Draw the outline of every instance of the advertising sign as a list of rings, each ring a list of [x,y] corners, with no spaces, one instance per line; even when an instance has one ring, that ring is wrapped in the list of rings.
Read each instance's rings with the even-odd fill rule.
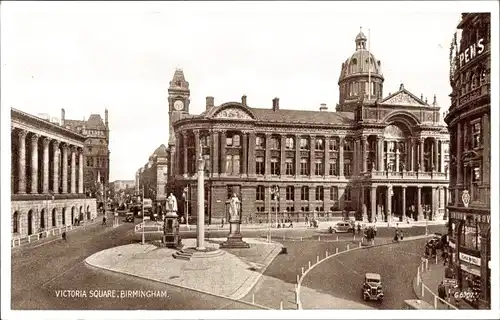
[[[465,207],[465,208],[469,208],[468,207],[470,200],[470,196],[468,190],[464,190],[462,193],[462,194],[461,198]]]
[[[445,285],[453,286],[457,286],[458,283],[456,279],[444,278],[443,283]]]
[[[462,270],[474,275],[479,276],[480,276],[480,272],[479,268],[475,267],[471,265],[461,264],[460,267]]]
[[[470,263],[479,266],[481,265],[481,261],[480,258],[475,257],[470,255],[465,254],[460,252],[459,255],[459,259],[468,263]]]
[[[459,63],[460,67],[464,66],[466,64],[477,56],[483,53],[484,51],[484,43],[483,45],[484,40],[485,39],[481,38],[474,43],[469,46],[469,47],[459,54]]]

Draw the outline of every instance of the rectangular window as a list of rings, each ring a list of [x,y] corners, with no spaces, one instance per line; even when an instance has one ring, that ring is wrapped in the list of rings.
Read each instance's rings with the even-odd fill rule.
[[[288,137],[285,140],[285,148],[289,150],[294,149],[294,138]]]
[[[270,149],[277,150],[281,149],[280,148],[280,143],[278,139],[279,138],[273,137],[270,140]]]
[[[309,187],[307,186],[302,186],[301,189],[301,200],[304,201],[309,201]]]
[[[291,158],[287,158],[285,161],[285,167],[286,171],[285,174],[288,175],[294,175],[294,166],[293,159]]]
[[[257,136],[256,139],[256,148],[264,148],[264,140],[261,136]]]
[[[338,201],[338,187],[333,186],[331,187],[330,188],[330,200],[333,201]]]
[[[305,138],[301,138],[300,141],[300,149],[303,150],[308,150],[309,148],[309,146],[308,139]]]
[[[331,139],[333,140],[330,140],[329,146],[329,150],[332,151],[338,151],[338,141],[335,139]]]
[[[307,206],[302,206],[301,209],[302,212],[309,212],[309,207]]]
[[[344,175],[347,176],[351,176],[352,174],[352,166],[349,159],[345,159],[344,162]]]
[[[226,171],[225,169],[226,174],[231,175],[232,175],[233,169],[233,159],[231,155],[226,155]]]
[[[280,160],[277,158],[271,158],[271,174],[274,175],[279,175],[280,173],[280,164],[278,160]]]
[[[329,175],[334,176],[338,176],[337,164],[336,160],[331,160],[329,164]]]
[[[240,137],[239,135],[235,135],[232,137],[233,141],[233,146],[235,147],[239,147],[240,145]]]
[[[289,206],[286,208],[287,212],[288,213],[293,213],[294,211],[294,206]]]
[[[320,138],[319,138],[315,140],[315,150],[319,150],[320,151],[324,150],[324,140]]]
[[[294,201],[294,191],[295,191],[293,186],[287,186],[286,189],[286,200],[290,201]]]
[[[240,156],[238,155],[233,155],[232,157],[233,162],[232,167],[232,175],[239,175],[240,173]]]
[[[353,149],[353,141],[351,140],[345,140],[344,143],[344,151],[352,151]]]
[[[260,185],[256,187],[256,201],[264,201],[265,199],[265,190],[264,186]]]
[[[206,147],[210,146],[209,145],[209,136],[201,136],[200,138],[200,142],[201,146]]]
[[[226,146],[229,147],[233,146],[233,138],[231,137],[226,137]]]
[[[203,154],[204,162],[204,171],[207,173],[211,171],[211,165],[210,156],[209,154],[205,154],[204,156]]]
[[[324,190],[323,186],[318,186],[316,187],[315,200],[318,201],[323,201],[324,199]]]
[[[308,162],[307,158],[301,158],[300,163],[300,174],[303,175],[308,175],[309,173],[309,169]]]
[[[344,192],[344,200],[347,201],[351,201],[351,192],[350,188],[346,188]]]
[[[315,175],[319,175],[317,176],[323,175],[323,165],[322,160],[316,160],[315,163]]]
[[[265,169],[264,158],[260,157],[257,157],[256,160],[256,174],[259,175],[264,175],[265,173]]]
[[[481,126],[480,119],[475,120],[477,121],[471,122],[472,132],[472,144],[473,148],[478,148],[482,145],[481,132]]]

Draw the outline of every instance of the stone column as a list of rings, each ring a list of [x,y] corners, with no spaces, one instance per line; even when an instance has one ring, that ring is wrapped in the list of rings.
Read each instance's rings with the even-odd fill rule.
[[[226,130],[222,130],[221,132],[220,141],[220,153],[221,157],[220,162],[220,174],[224,176],[227,174],[226,169],[226,146],[227,140],[226,142],[227,134]]]
[[[392,186],[388,186],[386,192],[386,206],[387,220],[388,222],[392,222],[392,190],[393,192]]]
[[[195,148],[194,153],[195,155],[195,159],[198,159],[201,151],[200,148],[200,132],[198,129],[194,129],[193,131],[195,143]]]
[[[436,216],[438,211],[438,204],[437,197],[438,193],[437,191],[437,187],[433,186],[432,187],[432,193],[431,198],[432,196],[432,212],[432,220],[436,220]]]
[[[360,143],[359,138],[356,138],[354,141],[354,155],[353,172],[355,176],[358,176],[360,171],[360,162],[362,161],[359,154],[361,153],[359,151],[360,147]]]
[[[285,147],[285,141],[286,137],[285,135],[281,135],[280,144],[280,176],[284,176],[285,174],[285,160],[286,156]]]
[[[422,195],[421,197],[422,188],[421,186],[417,186],[417,220],[419,221],[424,220],[424,217],[422,209]]]
[[[310,156],[309,175],[310,179],[314,174],[315,160],[315,137],[314,135],[310,135]]]
[[[406,154],[407,162],[406,160],[407,166],[407,171],[413,171],[413,158],[414,154],[413,149],[413,142],[412,138],[408,138],[407,141],[407,156]]]
[[[433,171],[438,171],[438,166],[439,162],[438,157],[438,143],[439,143],[437,139],[435,137],[433,143],[434,141],[433,148],[434,146],[433,153]]]
[[[419,138],[419,163],[420,167],[419,171],[425,171],[424,168],[424,138]]]
[[[345,187],[341,186],[339,186],[338,189],[338,194],[339,200],[338,198],[339,204],[339,209],[342,210],[344,209],[345,205]]]
[[[43,193],[48,195],[49,191],[49,147],[50,139],[48,138],[43,138],[43,189]]]
[[[324,165],[323,170],[324,176],[328,176],[329,174],[329,149],[330,137],[326,136],[325,135],[324,142]],[[326,208],[325,209],[326,211]]]
[[[62,160],[62,193],[64,194],[68,192],[68,183],[67,179],[68,169],[68,145],[63,143],[62,147],[63,151]]]
[[[30,188],[31,194],[37,194],[38,192],[38,143],[39,135],[35,134],[34,133],[31,137],[31,190]]]
[[[173,164],[175,168],[175,170],[174,170],[176,175],[180,175],[181,173],[181,169],[180,171],[181,165],[181,154],[180,133],[176,132],[175,134],[176,138],[175,139],[176,143],[175,146],[175,150],[174,155],[175,161]]]
[[[396,168],[395,168],[397,173],[398,171],[399,173],[399,168],[400,156],[400,152],[398,148],[396,150],[396,159],[395,157],[396,162],[395,164]]]
[[[75,194],[76,192],[76,147],[72,147],[71,150],[71,194]]]
[[[402,186],[402,218],[404,219],[406,216],[406,192],[407,188],[406,186]]]
[[[445,191],[443,187],[441,186],[438,187],[439,204],[439,208],[436,216],[436,220],[443,220],[444,213],[445,207]]]
[[[255,132],[254,131],[250,131],[248,138],[249,140],[249,144],[248,142],[249,148],[248,156],[249,168],[249,175],[251,176],[255,176],[255,171],[256,161],[255,156],[256,140]]]
[[[367,172],[368,171],[367,166],[367,138],[366,136],[362,136],[361,139],[361,153],[362,167],[363,173]]]
[[[204,162],[203,157],[200,155],[196,157],[197,161],[197,171],[198,175],[197,180],[197,221],[198,219],[197,228],[197,243],[196,250],[205,250],[204,241],[205,232],[204,231],[205,220],[204,213],[204,195],[205,197],[204,188]]]
[[[269,176],[271,172],[270,169],[271,164],[270,157],[270,146],[271,134],[269,133],[265,133],[265,157],[264,161],[265,171],[265,176]]]
[[[219,148],[218,144],[219,132],[213,129],[212,134],[212,138],[211,159],[213,168],[212,171],[212,175],[216,177],[219,173]]]
[[[242,133],[242,161],[241,165],[242,169],[242,176],[245,177],[247,176],[247,171],[249,166],[248,159],[248,133],[249,132],[245,131],[243,132]]]
[[[295,177],[300,176],[300,137],[297,133],[295,136]]]
[[[364,222],[367,222],[368,220],[367,209],[366,200],[365,187],[362,186],[361,189],[361,195],[362,213],[362,218]]]
[[[188,151],[187,136],[187,132],[182,132],[183,139],[183,176],[186,177],[188,176]]]
[[[18,133],[19,140],[18,143],[19,150],[18,155],[18,194],[26,194],[26,141],[27,131],[21,129]]]
[[[78,151],[78,163],[79,161],[78,168],[78,192],[79,194],[83,194],[84,193],[83,168],[83,149],[80,148]]]
[[[384,137],[378,136],[377,139],[377,152],[378,158],[377,156],[378,167],[378,171],[384,171],[384,157],[383,159],[384,151]]]
[[[370,192],[371,200],[371,222],[375,222],[377,207],[377,200],[376,193],[377,187],[375,186],[371,186]]]
[[[339,159],[338,163],[339,167],[339,176],[342,177],[344,176],[344,141],[345,137],[343,136],[339,136]]]
[[[482,152],[483,162],[482,174],[483,186],[488,189],[490,185],[491,163],[491,146],[490,123],[489,116],[486,112],[482,118],[482,128],[481,137],[483,148]],[[489,203],[489,201],[486,202]]]
[[[53,191],[55,194],[59,194],[59,167],[60,169],[59,160],[59,141],[54,141],[53,144]]]

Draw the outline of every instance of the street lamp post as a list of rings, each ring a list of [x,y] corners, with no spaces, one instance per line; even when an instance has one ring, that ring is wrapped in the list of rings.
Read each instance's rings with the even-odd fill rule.
[[[142,195],[141,199],[142,207],[142,245],[146,244],[145,243],[145,235],[144,230],[145,224],[144,215],[145,217],[144,210],[144,185],[142,188]]]
[[[190,230],[189,223],[189,187],[186,186],[184,189],[185,206],[186,224],[187,229]]]

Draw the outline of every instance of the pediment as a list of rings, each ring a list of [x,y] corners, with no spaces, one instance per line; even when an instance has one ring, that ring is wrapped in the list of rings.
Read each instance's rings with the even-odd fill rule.
[[[405,90],[396,93],[384,99],[380,104],[393,105],[418,106],[425,106],[426,104],[422,101],[409,92]]]
[[[228,119],[247,120],[253,120],[253,117],[248,113],[240,108],[234,107],[228,107],[230,108],[225,108],[219,111],[215,114],[213,118],[218,119]]]

